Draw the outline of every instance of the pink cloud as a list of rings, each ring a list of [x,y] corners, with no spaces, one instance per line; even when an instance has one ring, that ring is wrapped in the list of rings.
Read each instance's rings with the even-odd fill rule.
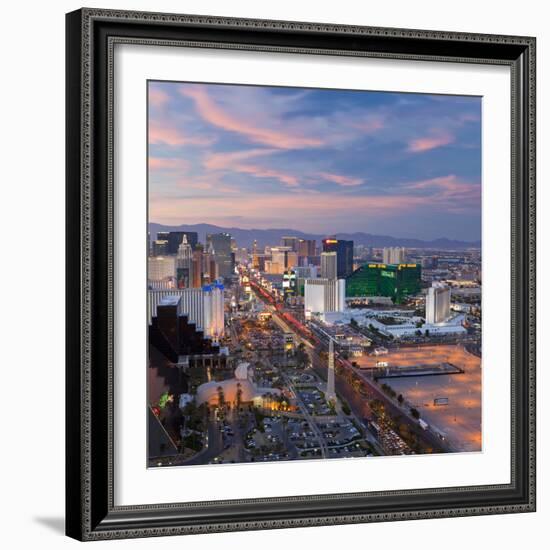
[[[322,146],[323,142],[320,138],[311,138],[271,129],[258,127],[230,114],[213,101],[204,88],[197,86],[193,87],[180,89],[181,94],[193,100],[198,112],[202,118],[214,126],[243,135],[251,141],[281,149],[297,149]]]
[[[188,223],[211,222],[217,212],[224,216],[240,216],[246,221],[251,212],[266,212],[272,217],[279,217],[283,223],[295,218],[317,220],[321,217],[326,220],[334,218],[361,216],[368,214],[377,215],[381,213],[406,213],[412,207],[431,206],[431,198],[418,196],[363,196],[350,198],[336,193],[312,194],[296,192],[288,195],[272,194],[248,195],[246,201],[235,201],[219,195],[214,195],[205,201],[203,197],[187,197],[180,199],[166,199],[151,197],[150,204],[150,219],[155,221],[162,220],[164,224],[180,219],[184,216]]]
[[[455,212],[462,211],[473,205],[480,203],[481,195],[481,188],[479,184],[464,181],[453,174],[450,175],[409,183],[404,186],[405,189],[410,191],[421,190],[431,190],[430,199],[434,202],[446,207],[450,211]]]
[[[210,190],[215,188],[215,184],[211,182],[203,181],[182,181],[178,184],[183,188],[199,190]]]
[[[170,158],[154,157],[150,156],[148,164],[150,170],[185,170],[189,167],[189,163],[185,159],[175,158]]]
[[[207,156],[203,162],[204,167],[211,170],[221,170],[231,168],[236,164],[257,157],[270,155],[278,151],[274,149],[250,149],[250,150],[219,153],[212,153]]]
[[[216,190],[217,192],[221,192],[227,194],[239,194],[241,193],[241,189],[228,185],[224,184],[216,186]]]
[[[351,197],[338,192],[310,194],[305,190],[293,187],[290,194],[249,194],[245,201],[236,201],[220,194],[211,195],[206,202],[203,197],[188,196],[180,199],[151,197],[151,219],[167,223],[181,219],[183,215],[188,223],[213,222],[213,217],[217,211],[224,216],[240,216],[247,221],[250,212],[266,212],[271,219],[279,218],[282,224],[298,218],[305,223],[317,224],[319,219],[323,219],[327,224],[332,219],[339,221],[344,219],[367,215],[405,215],[413,209],[421,209],[428,211],[436,207],[450,213],[461,213],[480,203],[480,188],[479,184],[462,181],[455,174],[445,176],[409,183],[401,187],[402,192],[395,195],[364,195]],[[431,191],[425,195],[414,192],[423,190]],[[265,176],[258,175],[258,177],[275,177],[266,172]],[[215,186],[216,191],[221,191],[221,187]]]
[[[255,165],[250,165],[240,164],[234,166],[233,169],[239,172],[248,174],[258,178],[272,178],[277,180],[290,187],[294,187],[299,185],[299,181],[296,176],[277,170]]]
[[[407,150],[410,152],[418,153],[427,151],[450,144],[450,143],[454,142],[454,136],[446,132],[437,131],[431,136],[414,139],[409,142]]]
[[[321,172],[316,175],[326,180],[344,187],[349,186],[356,186],[361,185],[364,181],[363,179],[339,174],[325,172]]]
[[[157,88],[151,87],[149,90],[148,99],[150,104],[158,108],[162,108],[168,103],[170,99],[169,95],[165,92]]]
[[[155,121],[151,121],[149,125],[148,132],[149,144],[160,144],[172,146],[194,145],[201,146],[211,145],[214,141],[212,138],[203,136],[187,136],[180,130],[167,122]]]
[[[251,150],[229,152],[225,153],[211,153],[203,160],[203,164],[206,169],[211,170],[229,171],[243,173],[259,178],[270,178],[279,180],[282,183],[290,187],[298,186],[299,182],[298,178],[294,175],[281,170],[254,164],[246,163],[250,160],[259,157],[271,155],[277,152],[277,149],[249,149]]]
[[[381,129],[385,127],[384,120],[380,117],[371,117],[363,120],[357,121],[352,123],[352,126],[361,130],[365,133],[371,133]]]
[[[411,190],[416,189],[438,188],[443,190],[448,193],[452,193],[471,186],[473,185],[462,182],[455,174],[448,174],[450,175],[432,178],[430,179],[407,183],[404,187]],[[477,184],[475,187],[478,188]]]

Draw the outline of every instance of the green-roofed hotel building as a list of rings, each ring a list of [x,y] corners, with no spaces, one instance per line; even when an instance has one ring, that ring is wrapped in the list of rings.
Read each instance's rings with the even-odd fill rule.
[[[401,303],[406,296],[417,294],[421,287],[421,266],[417,264],[390,264],[368,263],[359,268],[346,278],[346,298],[356,298],[374,296],[383,296],[391,298],[394,303]]]

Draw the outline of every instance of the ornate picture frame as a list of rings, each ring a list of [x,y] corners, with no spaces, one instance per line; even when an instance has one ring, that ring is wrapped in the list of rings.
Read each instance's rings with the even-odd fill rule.
[[[536,510],[535,456],[535,39],[531,37],[505,36],[186,15],[83,9],[67,14],[66,59],[67,74],[66,193],[67,216],[66,433],[66,533],[79,541],[310,526],[524,512]],[[114,427],[113,412],[116,333],[114,328],[113,269],[115,254],[113,231],[115,211],[113,203],[114,170],[113,119],[114,48],[118,44],[162,45],[308,54],[341,57],[346,56],[510,66],[511,76],[511,135],[512,243],[510,259],[512,268],[511,307],[511,482],[507,484],[295,496],[164,504],[152,503],[116,507],[114,497]]]

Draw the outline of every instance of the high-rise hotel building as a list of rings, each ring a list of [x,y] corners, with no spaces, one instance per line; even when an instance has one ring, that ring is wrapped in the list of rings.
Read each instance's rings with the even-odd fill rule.
[[[148,258],[148,279],[151,281],[162,281],[166,279],[175,277],[176,273],[175,260],[175,256],[153,256]]]
[[[299,239],[298,241],[297,252],[299,257],[302,258],[314,257],[316,254],[316,241],[311,239]]]
[[[448,320],[450,316],[450,300],[451,292],[449,288],[444,285],[435,282],[432,287],[429,288],[426,297],[426,324],[433,324],[442,323]]]
[[[224,335],[224,285],[216,281],[214,284],[203,286],[204,331],[204,335],[216,341]]]
[[[224,335],[224,285],[218,282],[213,283],[200,288],[168,289],[148,289],[148,320],[151,325],[152,318],[157,316],[157,307],[169,300],[177,305],[177,314],[188,318],[189,323],[195,324],[197,330],[203,331],[204,336],[216,341]]]
[[[344,279],[335,279],[317,278],[315,279],[306,279],[304,289],[304,308],[306,317],[310,317],[313,313],[342,312],[345,308],[345,286],[346,284]]]
[[[322,241],[323,248],[323,252],[335,252],[337,255],[337,278],[344,278],[350,275],[353,271],[353,241],[349,240],[336,239],[332,238],[327,238]]]
[[[191,246],[187,241],[186,235],[182,235],[182,240],[178,247],[176,258],[176,270],[177,288],[187,288],[193,286],[193,250]]]
[[[322,252],[321,255],[321,277],[328,279],[337,279],[337,252]]]
[[[389,247],[383,249],[383,263],[388,264],[400,264],[405,263],[406,253],[405,248],[401,247]]]

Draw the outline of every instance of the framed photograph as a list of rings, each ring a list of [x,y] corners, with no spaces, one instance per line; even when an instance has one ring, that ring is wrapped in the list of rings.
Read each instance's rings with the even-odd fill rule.
[[[183,15],[84,9],[67,14],[67,536],[92,540],[535,511],[535,38]]]

